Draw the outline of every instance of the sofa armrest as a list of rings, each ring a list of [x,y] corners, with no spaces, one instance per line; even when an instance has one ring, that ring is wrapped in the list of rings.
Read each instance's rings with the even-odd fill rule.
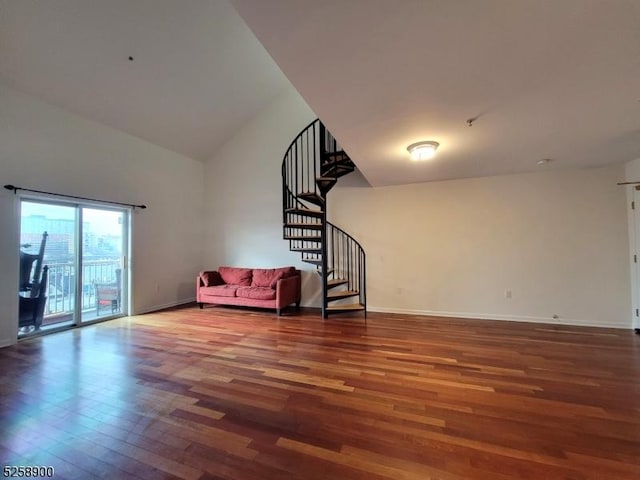
[[[200,294],[200,289],[206,286],[203,279],[204,275],[208,275],[209,284],[208,286],[220,285],[224,283],[221,278],[217,271],[201,271],[196,278],[196,301],[201,304],[202,300]]]
[[[299,304],[301,297],[301,275],[296,275],[278,280],[276,286],[276,308],[283,308],[293,303]]]

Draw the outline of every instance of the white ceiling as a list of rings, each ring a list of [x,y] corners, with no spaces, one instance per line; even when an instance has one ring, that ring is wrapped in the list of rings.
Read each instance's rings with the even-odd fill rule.
[[[92,120],[97,121],[198,160],[207,160],[222,143],[288,85],[285,77],[226,0],[0,0],[0,82]]]
[[[640,0],[361,0],[231,0],[234,6],[304,98],[341,142],[372,186],[537,171],[544,169],[597,166],[640,158]],[[436,159],[419,164],[409,161],[405,146],[419,140],[437,140],[441,145]],[[537,160],[550,157],[548,165],[536,166]],[[470,128],[466,123],[469,118],[477,118]]]

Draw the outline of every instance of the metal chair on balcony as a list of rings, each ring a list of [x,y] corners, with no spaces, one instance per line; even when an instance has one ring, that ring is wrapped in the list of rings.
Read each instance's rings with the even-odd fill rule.
[[[47,297],[46,296],[48,272],[48,267],[43,265],[44,252],[48,235],[46,231],[42,235],[41,243],[37,254],[30,254],[20,249],[19,305],[19,329],[24,332],[28,329],[38,330],[42,324]],[[29,245],[22,245],[21,248],[25,248]]]
[[[104,283],[95,283],[96,307],[96,315],[100,315],[100,310],[105,308],[111,308],[111,313],[114,314],[120,312],[121,298],[121,269],[117,268],[115,271],[116,278],[114,282]]]
[[[37,296],[19,296],[19,323],[18,328],[23,334],[30,330],[39,330],[42,324],[44,315],[44,311],[47,299],[46,295],[48,271],[49,266],[44,266],[37,291]]]
[[[42,283],[41,277],[43,266],[44,253],[48,236],[48,232],[43,232],[41,243],[37,254],[33,254],[20,250],[20,268],[19,291],[23,297],[37,297],[39,288]],[[25,248],[30,246],[28,243],[20,247]]]

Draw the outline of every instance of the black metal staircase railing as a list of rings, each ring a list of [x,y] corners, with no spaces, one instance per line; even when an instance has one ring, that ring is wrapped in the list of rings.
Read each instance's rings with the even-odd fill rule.
[[[321,277],[323,302],[322,309],[323,319],[331,313],[355,311],[363,311],[366,319],[366,255],[361,245],[346,232],[327,221],[326,206],[328,193],[340,177],[354,171],[355,166],[336,140],[319,120],[315,120],[299,133],[291,143],[283,159],[282,167],[283,189],[283,237],[289,241],[291,250],[301,253],[303,261],[315,265]],[[357,297],[358,303],[347,304],[347,299]]]
[[[333,296],[334,300],[357,296],[360,305],[366,306],[366,257],[363,247],[351,236],[330,222],[327,222],[327,265],[328,271],[332,273],[333,278],[338,280],[345,286],[346,290],[336,291]]]

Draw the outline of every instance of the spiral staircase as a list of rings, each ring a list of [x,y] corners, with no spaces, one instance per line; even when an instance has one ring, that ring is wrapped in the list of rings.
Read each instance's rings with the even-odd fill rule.
[[[340,178],[354,171],[355,166],[350,158],[320,121],[316,119],[305,128],[291,143],[284,157],[282,165],[283,193],[283,237],[289,242],[290,250],[301,254],[302,261],[315,265],[322,282],[322,316],[326,319],[331,314],[353,312],[363,312],[366,321],[366,257],[362,246],[350,235],[327,220],[327,194]]]

